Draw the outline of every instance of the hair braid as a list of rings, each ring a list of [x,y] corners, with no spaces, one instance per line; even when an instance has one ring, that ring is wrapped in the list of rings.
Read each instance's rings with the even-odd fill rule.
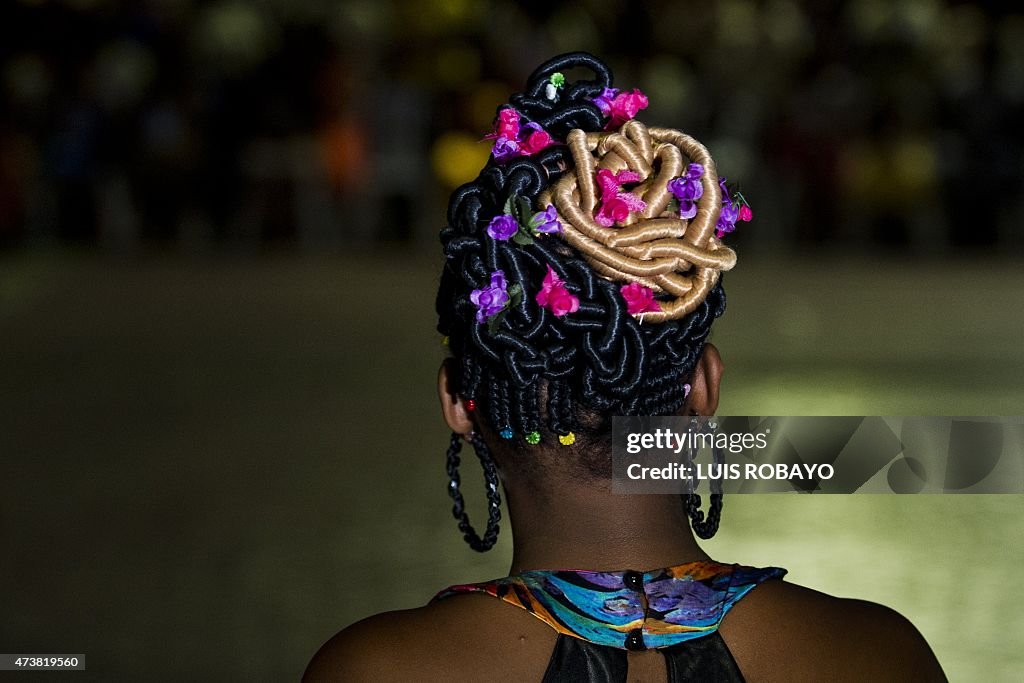
[[[450,338],[450,351],[463,359],[461,395],[474,398],[498,433],[510,428],[519,447],[526,436],[543,428],[559,436],[578,429],[604,430],[612,415],[668,415],[677,412],[685,399],[684,385],[700,356],[714,319],[724,311],[725,295],[715,268],[727,269],[731,251],[710,239],[707,227],[718,210],[706,209],[693,223],[703,231],[700,243],[683,238],[678,246],[623,246],[612,262],[626,271],[658,266],[658,274],[630,276],[631,281],[649,282],[679,299],[672,304],[678,315],[651,322],[629,313],[621,291],[622,283],[601,260],[608,250],[581,246],[584,242],[544,235],[528,244],[490,238],[486,230],[491,220],[503,213],[507,200],[521,197],[534,209],[550,200],[566,216],[564,183],[587,183],[576,174],[580,164],[611,163],[609,154],[624,154],[642,166],[644,153],[654,153],[643,125],[623,126],[623,134],[603,132],[609,119],[594,101],[611,87],[611,69],[586,53],[569,53],[545,62],[530,76],[524,92],[513,95],[497,112],[513,109],[522,122],[537,125],[559,142],[531,155],[499,160],[492,157],[477,178],[452,193],[441,239],[446,259],[437,296],[438,330]],[[522,296],[508,304],[499,325],[480,325],[469,293],[487,287],[495,271],[502,271],[506,282],[522,286]],[[557,316],[536,302],[535,296],[548,268],[564,283],[567,291],[579,299],[579,308],[570,315]],[[697,155],[714,169],[702,146],[684,135],[652,128],[648,136],[673,141],[686,155]],[[550,81],[557,72],[588,70],[593,78],[567,81],[552,99]],[[676,276],[660,266],[665,248],[694,269]],[[705,185],[705,194],[712,199],[719,198],[719,187]],[[636,249],[649,249],[654,261],[644,259]],[[539,396],[547,392],[543,418]],[[659,215],[653,214],[643,220],[656,221]]]

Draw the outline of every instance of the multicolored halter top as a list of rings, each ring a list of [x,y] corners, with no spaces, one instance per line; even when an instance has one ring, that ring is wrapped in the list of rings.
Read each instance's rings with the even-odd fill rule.
[[[568,680],[625,680],[627,665],[626,650],[660,649],[666,660],[670,681],[696,680],[741,681],[742,677],[717,631],[724,616],[743,596],[763,581],[784,576],[787,570],[777,567],[758,568],[741,565],[699,561],[645,572],[632,571],[600,572],[575,570],[530,571],[481,583],[452,586],[438,593],[434,600],[465,593],[486,593],[530,612],[560,633],[544,682]],[[601,671],[600,678],[578,676],[581,671]]]

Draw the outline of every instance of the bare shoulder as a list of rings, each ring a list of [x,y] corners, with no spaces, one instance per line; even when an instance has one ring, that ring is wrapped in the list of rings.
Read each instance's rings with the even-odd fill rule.
[[[722,622],[720,633],[749,681],[804,680],[857,681],[870,680],[936,682],[947,681],[938,662],[922,635],[911,622],[895,610],[872,602],[837,597],[784,581],[772,580],[757,587],[737,603]]]
[[[463,595],[442,600],[419,608],[384,613],[369,617],[344,629],[327,641],[312,658],[302,679],[303,683],[337,683],[341,681],[445,681],[458,680],[505,681],[539,679],[547,660],[555,640],[550,628],[524,611],[484,595]]]

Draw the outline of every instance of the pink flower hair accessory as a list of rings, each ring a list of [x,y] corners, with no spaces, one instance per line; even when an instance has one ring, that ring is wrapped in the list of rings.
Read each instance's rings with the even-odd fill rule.
[[[643,211],[646,207],[646,203],[634,194],[623,189],[624,184],[639,182],[641,178],[635,171],[623,170],[614,175],[609,169],[599,169],[596,174],[597,185],[600,189],[601,197],[601,202],[594,216],[595,222],[605,227],[610,227],[617,223],[621,223],[627,220],[631,212]]]
[[[549,310],[557,317],[561,317],[569,313],[574,313],[579,309],[580,303],[579,298],[571,294],[567,289],[564,283],[550,265],[547,265],[547,273],[544,277],[541,290],[536,294],[535,300],[540,306]]]
[[[500,110],[492,133],[488,134],[483,138],[495,140],[492,153],[495,160],[502,161],[519,156],[531,156],[554,144],[553,138],[538,124],[533,122],[522,124],[519,112],[510,106]]]
[[[627,312],[632,315],[636,315],[648,312],[656,312],[661,310],[659,302],[655,299],[653,290],[636,282],[633,282],[620,287],[620,292],[627,304]]]
[[[518,137],[520,128],[520,115],[517,110],[510,108],[500,110],[494,134],[494,137],[505,137],[511,139],[515,139]]]
[[[609,120],[604,130],[611,130],[619,128],[626,122],[634,118],[638,112],[646,108],[649,103],[648,97],[638,89],[634,89],[630,92],[622,92],[614,88],[605,88],[601,94],[592,100]]]
[[[524,156],[529,156],[539,152],[553,144],[553,138],[537,124],[532,123],[526,125],[533,128],[522,144],[521,149]]]

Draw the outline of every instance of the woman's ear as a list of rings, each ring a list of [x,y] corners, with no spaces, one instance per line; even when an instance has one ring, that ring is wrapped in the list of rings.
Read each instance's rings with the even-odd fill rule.
[[[444,419],[452,431],[466,437],[473,431],[474,426],[463,400],[456,392],[457,366],[454,359],[448,358],[443,361],[440,368],[438,379],[438,392]]]
[[[690,381],[691,389],[682,409],[681,413],[685,415],[700,415],[707,416],[714,415],[718,409],[720,382],[724,367],[721,357],[716,347],[712,343],[707,343],[691,375]]]

